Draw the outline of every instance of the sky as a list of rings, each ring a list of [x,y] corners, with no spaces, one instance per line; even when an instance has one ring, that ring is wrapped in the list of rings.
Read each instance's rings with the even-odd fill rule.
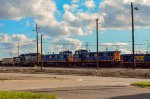
[[[134,3],[134,7],[138,7],[139,10],[134,10],[135,35],[135,47],[136,53],[141,52],[145,52],[149,49],[150,25],[150,0],[4,0],[0,0],[0,58],[9,57],[14,57],[18,55],[18,42],[19,44],[19,54],[36,52],[36,42],[35,25],[38,24],[39,40],[39,49],[40,47],[40,35],[43,35],[43,48],[44,54],[53,53],[53,52],[57,53],[64,50],[69,50],[74,51],[80,49],[87,49],[91,51],[96,51],[96,25],[95,20],[99,18],[99,51],[112,50],[118,50],[124,53],[130,53],[132,49],[131,42],[132,38],[131,37],[132,32],[131,29],[131,1]]]

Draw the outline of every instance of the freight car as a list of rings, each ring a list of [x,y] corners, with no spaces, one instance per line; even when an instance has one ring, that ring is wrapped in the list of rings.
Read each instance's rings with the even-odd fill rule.
[[[2,61],[2,65],[5,66],[13,66],[14,65],[13,58],[3,58]]]
[[[135,54],[135,63],[136,67],[145,68],[150,68],[150,54]],[[121,57],[122,63],[124,67],[131,67],[133,65],[133,61],[132,54],[122,54]]]

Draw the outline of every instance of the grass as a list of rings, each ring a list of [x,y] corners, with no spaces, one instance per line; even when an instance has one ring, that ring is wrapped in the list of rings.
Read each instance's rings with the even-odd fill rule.
[[[132,85],[144,88],[150,88],[150,81],[148,82],[149,81],[145,82],[136,82],[132,84]]]
[[[56,99],[56,96],[54,95],[47,94],[37,93],[25,92],[21,92],[7,91],[0,91],[0,99]]]

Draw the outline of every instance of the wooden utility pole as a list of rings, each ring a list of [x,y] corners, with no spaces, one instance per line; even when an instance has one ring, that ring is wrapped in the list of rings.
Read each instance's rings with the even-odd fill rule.
[[[39,64],[39,54],[38,49],[39,51],[38,46],[38,27],[36,23],[36,35],[37,47],[37,57],[36,55],[37,61],[37,68]]]
[[[19,66],[19,55],[20,45],[18,41],[18,61],[17,59],[18,63],[18,68]]]
[[[43,37],[42,36],[44,35],[41,35],[41,70],[43,66],[42,55],[43,57],[42,47],[43,49],[42,41]]]
[[[135,53],[134,40],[134,11],[133,2],[131,2],[131,9],[132,23],[132,58],[133,62],[132,60],[133,64],[132,62],[133,66],[133,68],[134,70],[136,66],[135,61]]]
[[[99,19],[96,19],[96,37],[97,43],[96,41],[97,49],[97,71],[99,68],[99,61],[98,48],[98,23]]]

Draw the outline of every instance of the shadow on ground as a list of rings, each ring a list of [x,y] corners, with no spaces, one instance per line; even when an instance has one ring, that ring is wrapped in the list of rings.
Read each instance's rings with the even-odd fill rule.
[[[132,95],[124,96],[120,96],[109,98],[110,99],[150,99],[150,93],[143,93],[145,94],[140,94]]]
[[[63,99],[150,99],[150,89],[138,88],[139,87],[129,86],[78,86],[80,87],[75,87],[53,88],[36,89],[24,90],[23,91],[39,93],[39,92],[42,93],[48,93],[55,94]]]

